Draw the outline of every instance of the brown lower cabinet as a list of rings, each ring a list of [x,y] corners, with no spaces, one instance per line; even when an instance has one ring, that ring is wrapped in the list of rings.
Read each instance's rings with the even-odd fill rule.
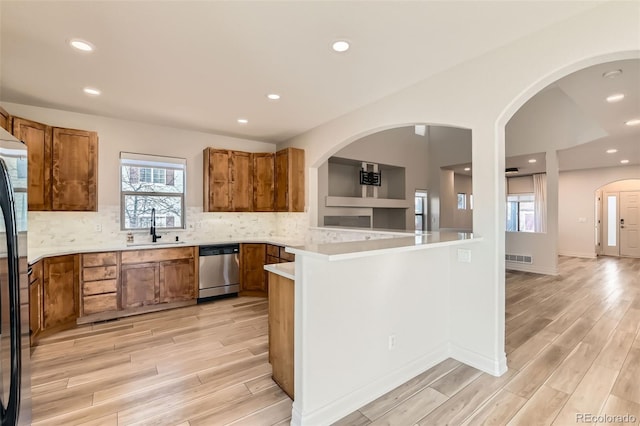
[[[67,255],[63,256],[48,257],[44,259],[43,280],[43,329],[57,329],[72,328],[76,323],[79,313],[79,255]]]
[[[159,303],[159,264],[155,262],[153,263],[142,263],[126,265],[122,265],[121,277],[122,293],[122,305],[123,309],[155,304]]]
[[[54,332],[73,327],[78,323],[87,323],[191,304],[195,304],[197,295],[196,264],[197,247],[177,247],[144,250],[118,251],[47,257],[31,265],[32,270],[29,280],[29,289],[31,344],[35,344],[40,333]]]
[[[272,366],[272,378],[292,400],[294,397],[294,281],[274,273],[268,273],[269,286],[270,290],[268,310],[269,334],[269,361]]]
[[[195,264],[193,258],[174,260],[160,262],[159,267],[159,274],[160,278],[159,285],[160,293],[159,295],[161,303],[167,303],[184,300],[195,299],[197,295],[195,285]]]
[[[175,248],[143,250],[122,252],[121,280],[122,292],[122,300],[121,304],[123,309],[195,299],[197,291],[195,276],[195,247],[181,247]]]
[[[268,288],[266,274],[264,270],[264,266],[267,260],[266,253],[266,244],[245,243],[240,245],[240,289],[239,294],[242,296],[250,296],[267,297],[268,293]]]
[[[43,326],[43,262],[38,260],[31,268],[31,273],[29,277],[29,298],[30,320],[30,327],[31,345],[35,344]]]

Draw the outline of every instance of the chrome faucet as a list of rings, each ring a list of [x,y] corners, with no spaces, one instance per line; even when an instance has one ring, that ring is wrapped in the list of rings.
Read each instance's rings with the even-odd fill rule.
[[[155,215],[156,213],[155,208],[152,208],[151,213],[151,219],[150,234],[152,237],[152,242],[154,243],[158,241],[156,240],[162,237],[156,234],[156,220]]]

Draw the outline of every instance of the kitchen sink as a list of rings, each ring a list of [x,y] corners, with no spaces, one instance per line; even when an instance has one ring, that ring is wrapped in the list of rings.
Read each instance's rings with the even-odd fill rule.
[[[170,241],[168,242],[157,242],[155,243],[151,242],[131,243],[127,243],[128,248],[129,247],[142,246],[166,246],[179,245],[186,244],[186,242],[184,241]]]

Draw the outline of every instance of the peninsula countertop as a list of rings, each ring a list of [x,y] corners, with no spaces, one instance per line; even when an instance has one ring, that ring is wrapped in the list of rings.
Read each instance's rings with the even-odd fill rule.
[[[295,280],[295,262],[283,262],[285,263],[271,264],[264,265],[264,269],[269,272],[279,275],[291,280]]]
[[[428,232],[424,233],[418,232],[413,235],[401,236],[395,236],[391,238],[387,238],[320,244],[307,244],[299,246],[287,246],[286,251],[298,255],[314,256],[330,260],[339,260],[370,256],[393,252],[419,250],[446,246],[461,245],[482,241],[481,237],[475,236],[471,233],[459,232]]]

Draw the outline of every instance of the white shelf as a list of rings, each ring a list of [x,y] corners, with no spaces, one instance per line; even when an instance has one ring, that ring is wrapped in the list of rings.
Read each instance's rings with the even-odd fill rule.
[[[409,203],[404,199],[391,199],[373,198],[351,197],[327,196],[325,202],[326,207],[355,207],[378,208],[390,208],[405,209],[410,207]]]

